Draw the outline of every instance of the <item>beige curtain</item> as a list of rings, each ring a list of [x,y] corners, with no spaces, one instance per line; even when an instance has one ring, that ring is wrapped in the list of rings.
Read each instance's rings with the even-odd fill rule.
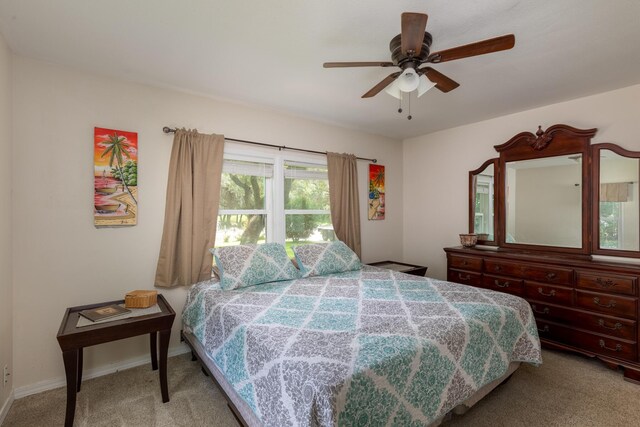
[[[629,199],[629,183],[624,182],[620,183],[606,183],[600,185],[600,202],[627,202]]]
[[[329,186],[331,217],[335,234],[337,238],[349,246],[360,258],[361,256],[360,218],[357,173],[357,160],[355,156],[350,154],[327,153],[328,176]]]
[[[214,246],[220,191],[224,144],[224,135],[205,135],[183,129],[176,131],[170,160],[164,226],[155,280],[155,287],[170,287],[193,284],[211,277],[212,256],[208,249]]]

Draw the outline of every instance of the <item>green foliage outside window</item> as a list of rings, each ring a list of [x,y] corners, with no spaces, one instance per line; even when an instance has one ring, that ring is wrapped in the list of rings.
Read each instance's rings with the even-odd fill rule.
[[[600,248],[619,248],[620,246],[619,226],[620,222],[621,206],[620,202],[600,202]]]

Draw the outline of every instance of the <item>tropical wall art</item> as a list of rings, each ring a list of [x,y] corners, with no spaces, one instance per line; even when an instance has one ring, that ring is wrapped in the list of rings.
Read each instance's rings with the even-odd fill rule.
[[[383,165],[373,164],[369,164],[369,186],[368,209],[368,220],[383,220],[385,217],[385,168]]]
[[[136,132],[131,132],[95,127],[94,132],[94,226],[99,227],[109,227],[132,226],[137,224],[137,201],[138,197],[137,186],[138,150],[138,137]]]

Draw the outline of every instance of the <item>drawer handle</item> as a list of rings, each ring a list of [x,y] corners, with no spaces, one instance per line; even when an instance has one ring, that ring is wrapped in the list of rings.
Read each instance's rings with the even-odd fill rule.
[[[458,273],[458,276],[460,280],[467,281],[471,279],[471,276],[468,274],[463,276],[462,273]]]
[[[550,272],[546,274],[546,278],[549,280],[551,280],[555,279],[557,275],[555,274],[557,273]]]
[[[537,328],[538,330],[538,332],[545,333],[549,332],[549,327],[550,326],[546,325],[541,329],[542,328]]]
[[[502,269],[503,268],[499,265],[496,265],[494,268],[495,271],[501,271]]]
[[[538,288],[538,293],[541,295],[548,297],[553,297],[556,295],[556,291],[555,290],[551,290],[549,293],[545,293],[543,290],[543,288]]]
[[[595,279],[596,283],[602,287],[607,288],[612,287],[617,285],[613,280],[609,279],[605,280],[599,277]]]
[[[542,310],[538,310],[536,305],[534,304],[531,305],[533,311],[536,313],[543,314],[549,314],[549,310],[550,311],[548,307],[544,307]]]
[[[600,339],[602,340],[599,340],[599,346],[604,349],[611,351],[619,352],[622,351],[622,345],[620,344],[616,344],[615,348],[607,347],[604,340]]]
[[[468,264],[467,260],[463,260],[461,264],[464,266],[468,265]]]
[[[508,288],[510,284],[510,282],[508,281],[504,282],[504,284],[500,284],[499,280],[496,279],[494,282],[495,285],[502,288]]]
[[[613,327],[611,326],[606,325],[604,319],[599,319],[598,322],[599,326],[600,326],[606,329],[614,330],[618,330],[622,329],[622,325],[623,326],[620,322],[616,322]]]
[[[596,296],[593,300],[594,304],[604,308],[613,308],[616,306],[616,302],[614,300],[610,300],[610,302],[606,305],[600,303],[600,299],[597,297]]]

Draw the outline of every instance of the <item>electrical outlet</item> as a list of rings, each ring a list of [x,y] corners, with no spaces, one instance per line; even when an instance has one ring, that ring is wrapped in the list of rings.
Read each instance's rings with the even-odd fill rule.
[[[9,372],[8,365],[5,365],[3,369],[3,388],[8,384],[9,378],[10,373]]]

